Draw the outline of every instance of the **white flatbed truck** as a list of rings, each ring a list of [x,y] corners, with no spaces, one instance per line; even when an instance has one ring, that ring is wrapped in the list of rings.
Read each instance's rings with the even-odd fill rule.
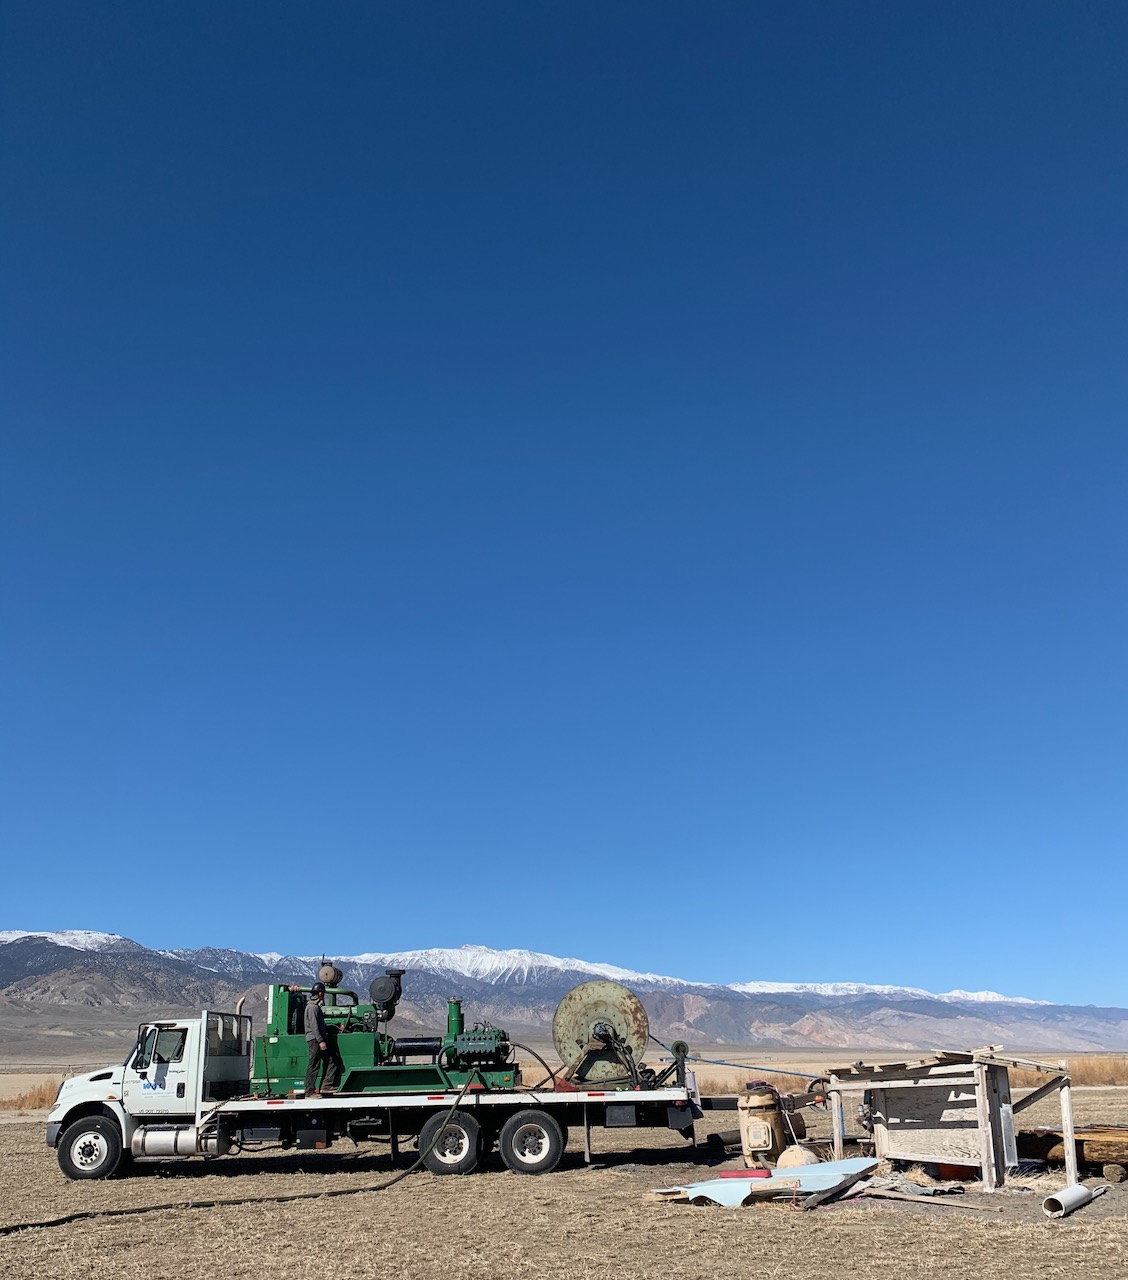
[[[338,1138],[387,1141],[395,1158],[401,1139],[417,1140],[426,1167],[436,1174],[470,1173],[495,1144],[509,1169],[526,1174],[548,1173],[559,1163],[570,1127],[583,1127],[585,1157],[590,1160],[592,1128],[655,1127],[672,1129],[693,1142],[694,1120],[702,1115],[693,1074],[686,1073],[684,1086],[620,1090],[589,1088],[560,1091],[468,1087],[459,1092],[403,1092],[274,1097],[251,1095],[253,1041],[249,1016],[204,1010],[198,1018],[162,1020],[141,1025],[136,1043],[123,1063],[64,1080],[48,1117],[46,1139],[67,1178],[104,1179],[126,1171],[132,1162],[222,1156],[270,1143],[297,1151],[326,1149]]]

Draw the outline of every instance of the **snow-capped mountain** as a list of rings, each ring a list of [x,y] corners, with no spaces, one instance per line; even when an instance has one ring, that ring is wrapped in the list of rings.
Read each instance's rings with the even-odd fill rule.
[[[1011,997],[990,991],[974,992],[955,991],[937,995],[918,988],[848,982],[806,983],[764,982],[706,983],[626,969],[617,966],[523,950],[498,950],[475,944],[465,944],[457,948],[420,950],[395,953],[369,953],[341,958],[342,963],[401,967],[411,970],[424,969],[437,974],[455,973],[484,982],[534,983],[553,973],[583,973],[649,989],[660,988],[675,990],[694,988],[709,990],[718,987],[744,994],[781,993],[801,993],[831,996],[873,994],[975,1002],[1040,1003],[1025,997]],[[282,957],[262,955],[258,958],[275,962]]]
[[[944,993],[932,993],[916,987],[848,982],[804,983],[754,982],[730,984],[729,989],[746,994],[757,994],[791,992],[831,996],[875,994],[896,997],[912,997],[960,1003],[1000,1003],[1032,1005],[1046,1003],[1025,997],[1004,995],[993,991],[972,992],[957,990]]]
[[[582,974],[644,987],[678,989],[693,987],[709,988],[712,984],[692,983],[680,979],[635,971],[607,964],[554,956],[527,950],[498,950],[475,944],[465,944],[456,948],[442,948],[384,953],[366,953],[336,958],[341,964],[384,967],[401,967],[411,971],[427,971],[438,975],[455,974],[481,982],[527,985],[539,983],[562,974]],[[317,964],[316,958],[304,957],[305,962]],[[281,957],[271,957],[274,963]]]
[[[392,966],[406,971],[398,1025],[431,1029],[444,1023],[447,998],[462,998],[469,1018],[486,1020],[523,1034],[544,1035],[560,998],[576,982],[607,977],[631,987],[644,1000],[655,1035],[703,1044],[900,1049],[966,1048],[983,1043],[1005,1044],[1010,1050],[1128,1050],[1128,1010],[1056,1005],[987,991],[933,994],[915,987],[840,982],[790,983],[751,980],[712,984],[525,950],[501,950],[470,944],[459,947],[328,956],[344,970],[344,984],[363,995],[372,979]],[[114,934],[76,930],[37,933],[12,929],[0,932],[0,1008],[64,1010],[68,1007],[142,1012],[144,1016],[175,1008],[230,1007],[241,994],[262,990],[269,981],[310,981],[322,957],[246,952],[231,948],[151,949]]]
[[[389,952],[375,952],[330,957],[336,963],[381,973],[389,966],[441,976],[456,975],[489,984],[538,985],[564,974],[605,978],[647,990],[726,990],[741,994],[802,994],[828,997],[874,995],[898,998],[906,997],[961,1003],[994,1003],[1033,1004],[1044,1003],[1025,997],[1007,996],[992,991],[932,993],[915,987],[837,981],[828,983],[751,981],[732,983],[706,983],[622,968],[618,966],[520,949],[495,949],[474,943],[458,947]],[[213,948],[194,949],[163,949],[156,953],[216,973],[244,974],[258,970],[266,976],[281,967],[313,971],[321,961],[321,956],[302,956],[275,952],[253,953]],[[1,930],[0,944],[33,937],[78,950],[97,952],[123,952],[145,950],[141,945],[121,936],[93,931],[71,930],[38,933],[18,930]]]
[[[42,938],[58,945],[84,951],[100,951],[133,950],[140,948],[140,945],[119,935],[87,930],[65,930],[50,932],[38,932],[10,929],[0,931],[0,944],[7,943],[30,937]]]

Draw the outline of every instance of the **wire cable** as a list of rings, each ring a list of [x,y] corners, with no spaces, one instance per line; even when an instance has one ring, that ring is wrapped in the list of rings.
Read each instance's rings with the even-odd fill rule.
[[[824,1077],[791,1069],[771,1068],[754,1064],[738,1063],[708,1058],[697,1055],[687,1054],[684,1060],[714,1065],[719,1065],[737,1069],[743,1071],[760,1071],[770,1074],[793,1076],[805,1079],[816,1080]],[[656,1037],[651,1034],[650,1038],[669,1053],[676,1059],[672,1049]]]

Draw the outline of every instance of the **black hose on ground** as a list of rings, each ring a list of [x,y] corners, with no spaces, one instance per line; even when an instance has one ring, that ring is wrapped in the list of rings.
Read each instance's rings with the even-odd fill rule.
[[[390,1188],[418,1170],[437,1145],[449,1121],[462,1101],[474,1076],[472,1072],[450,1108],[431,1142],[412,1165],[384,1182],[360,1187],[345,1187],[326,1191],[295,1193],[283,1195],[182,1201],[120,1209],[78,1211],[55,1219],[0,1225],[0,1236],[7,1236],[23,1230],[57,1227],[78,1221],[94,1219],[139,1216],[148,1213],[241,1206],[251,1204],[284,1203],[377,1192]]]

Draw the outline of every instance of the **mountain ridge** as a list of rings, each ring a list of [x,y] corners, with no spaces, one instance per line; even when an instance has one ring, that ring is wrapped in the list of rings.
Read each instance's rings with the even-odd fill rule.
[[[659,1039],[778,1048],[957,1049],[990,1043],[1025,1051],[1128,1051],[1128,1010],[1051,1004],[989,992],[932,994],[916,988],[847,983],[701,983],[526,950],[500,950],[469,944],[459,947],[329,957],[345,971],[344,985],[364,994],[373,978],[392,966],[406,969],[397,1025],[431,1028],[445,1024],[446,1000],[460,997],[471,1020],[484,1019],[522,1034],[546,1035],[558,1000],[575,984],[601,976],[621,982],[638,992]],[[13,1008],[67,1020],[67,1009],[101,1010],[120,1018],[127,1009],[145,1018],[200,1007],[230,1008],[241,994],[258,1003],[269,981],[310,981],[321,957],[244,952],[233,948],[152,949],[118,935],[78,930],[43,932],[0,930],[0,998]]]
[[[618,966],[520,949],[504,949],[469,943],[455,948],[433,948],[392,952],[376,952],[332,956],[334,963],[365,966],[377,965],[427,969],[436,972],[454,972],[483,981],[512,980],[538,970],[584,972],[628,984],[709,990],[720,989],[749,994],[805,993],[815,995],[864,995],[909,996],[948,1001],[1032,1004],[1052,1003],[990,991],[956,991],[937,993],[910,986],[837,981],[827,983],[752,981],[736,983],[704,982],[632,970]],[[89,951],[112,951],[144,949],[142,945],[120,935],[78,930],[46,931],[0,930],[0,944],[31,936]],[[259,960],[267,970],[281,963],[297,962],[316,967],[321,957],[275,952],[260,953],[210,948],[159,949],[159,954],[178,959],[197,958],[203,954],[228,955]],[[195,959],[200,968],[210,967]]]

